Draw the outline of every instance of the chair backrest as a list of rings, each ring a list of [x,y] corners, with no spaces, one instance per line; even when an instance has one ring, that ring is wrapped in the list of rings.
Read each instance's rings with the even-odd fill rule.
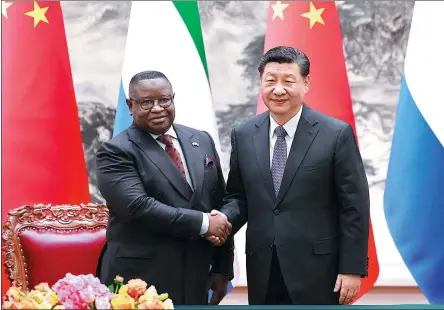
[[[67,273],[78,274],[95,274],[99,257],[105,242],[106,231],[109,215],[106,205],[100,204],[60,205],[49,205],[38,204],[34,205],[28,205],[9,211],[7,220],[3,223],[2,240],[2,253],[4,257],[4,266],[12,285],[19,287],[24,291],[31,289],[36,285],[42,282],[46,282],[51,286],[59,279],[63,278]]]

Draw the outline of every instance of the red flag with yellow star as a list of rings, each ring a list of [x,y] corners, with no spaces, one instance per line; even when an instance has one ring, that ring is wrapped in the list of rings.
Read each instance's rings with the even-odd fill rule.
[[[41,203],[62,204],[90,203],[90,198],[87,173],[82,145],[79,120],[71,72],[61,6],[59,1],[47,2],[16,2],[2,3],[2,125],[1,137],[2,149],[2,220],[6,220],[8,210],[27,204]],[[2,265],[2,297],[8,288],[8,281]]]
[[[311,84],[310,89],[306,96],[306,101],[309,106],[321,112],[342,120],[350,124],[356,134],[356,128],[343,50],[341,29],[337,10],[334,2],[295,2],[271,1],[269,8],[264,51],[267,51],[276,46],[290,46],[301,50],[309,56],[311,67],[310,66]],[[361,290],[355,301],[364,295],[374,286],[379,274],[379,267],[371,222],[370,223],[368,254],[369,258],[368,277],[364,278],[361,285]],[[257,108],[257,114],[267,110],[259,96]]]

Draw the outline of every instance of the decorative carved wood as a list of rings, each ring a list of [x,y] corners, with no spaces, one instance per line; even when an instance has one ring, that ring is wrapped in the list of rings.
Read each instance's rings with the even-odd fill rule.
[[[107,206],[103,204],[91,204],[71,205],[46,205],[42,204],[26,205],[15,209],[8,212],[8,217],[2,226],[2,253],[4,256],[4,264],[6,272],[13,286],[20,287],[25,293],[28,289],[26,262],[19,238],[21,232],[25,229],[36,229],[40,231],[48,230],[70,232],[68,231],[76,232],[80,230],[88,230],[102,228],[106,228],[109,215]]]

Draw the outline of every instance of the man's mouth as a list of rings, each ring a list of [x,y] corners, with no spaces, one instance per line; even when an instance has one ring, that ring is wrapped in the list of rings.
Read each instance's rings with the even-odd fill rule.
[[[160,123],[164,122],[167,118],[166,114],[165,116],[161,116],[155,117],[151,119],[151,122],[156,123]]]
[[[286,102],[287,101],[289,100],[287,99],[271,99],[272,101],[278,104],[281,104]]]

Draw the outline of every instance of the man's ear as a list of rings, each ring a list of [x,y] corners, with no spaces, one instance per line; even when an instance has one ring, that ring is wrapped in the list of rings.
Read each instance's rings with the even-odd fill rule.
[[[130,113],[131,116],[132,114],[133,101],[130,99],[126,99],[126,102],[128,106]]]
[[[309,92],[308,91],[310,87],[311,77],[310,75],[307,75],[304,80],[306,81],[304,81],[305,85],[305,92]]]

